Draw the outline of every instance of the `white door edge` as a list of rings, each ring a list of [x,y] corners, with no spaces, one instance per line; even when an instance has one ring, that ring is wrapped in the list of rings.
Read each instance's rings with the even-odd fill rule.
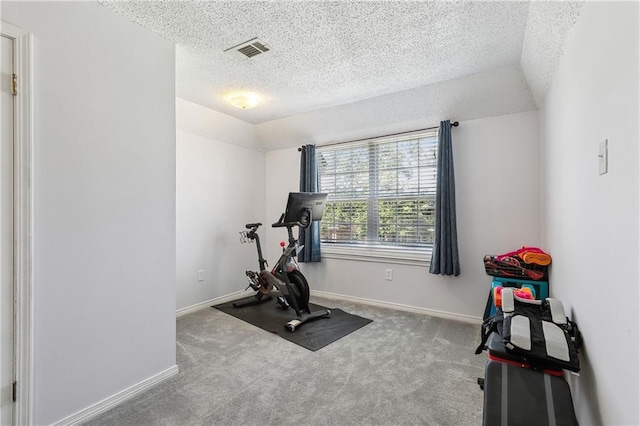
[[[17,390],[14,417],[14,423],[20,425],[32,425],[33,413],[33,319],[32,305],[33,283],[32,275],[33,255],[32,239],[33,235],[32,193],[32,147],[33,143],[32,110],[32,81],[33,46],[32,37],[27,31],[0,20],[0,32],[15,39],[15,65],[18,85],[15,108],[14,177],[14,277],[15,287],[14,291],[16,319],[16,330],[14,350],[15,354],[15,373],[17,384]]]

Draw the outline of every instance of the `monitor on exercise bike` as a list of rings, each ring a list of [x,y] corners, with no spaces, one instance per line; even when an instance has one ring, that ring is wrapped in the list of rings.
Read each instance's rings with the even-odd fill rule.
[[[318,221],[322,219],[327,193],[292,192],[289,195],[283,223],[295,223],[299,222],[305,229],[313,221]]]

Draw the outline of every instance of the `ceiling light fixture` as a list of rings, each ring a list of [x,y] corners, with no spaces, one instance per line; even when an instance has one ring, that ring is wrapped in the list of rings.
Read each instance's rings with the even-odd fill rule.
[[[235,107],[242,109],[250,109],[256,107],[259,103],[259,98],[256,94],[250,93],[243,93],[239,94],[233,94],[227,97],[228,102]]]

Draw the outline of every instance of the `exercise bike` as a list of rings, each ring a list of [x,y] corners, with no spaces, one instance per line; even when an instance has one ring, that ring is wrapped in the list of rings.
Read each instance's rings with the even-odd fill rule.
[[[252,300],[241,303],[234,303],[233,306],[237,308],[256,305],[264,303],[276,296],[277,305],[283,309],[293,308],[297,317],[284,325],[287,330],[293,332],[303,323],[320,318],[327,318],[332,313],[327,309],[311,312],[309,305],[310,294],[308,282],[300,270],[295,257],[302,248],[293,234],[293,227],[308,228],[312,222],[321,220],[327,194],[315,193],[290,193],[286,210],[272,227],[286,227],[288,234],[288,246],[283,248],[282,254],[271,271],[265,269],[268,265],[263,256],[259,236],[256,232],[262,223],[250,223],[245,225],[248,231],[241,231],[241,242],[245,243],[256,242],[260,272],[247,270],[246,275],[249,284],[247,288],[251,288],[256,292]]]

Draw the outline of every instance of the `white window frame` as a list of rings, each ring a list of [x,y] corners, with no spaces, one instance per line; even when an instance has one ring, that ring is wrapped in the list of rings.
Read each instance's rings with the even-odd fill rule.
[[[386,246],[347,244],[321,243],[321,248],[322,256],[326,258],[333,259],[351,260],[389,263],[429,267],[433,246],[425,247]],[[376,142],[380,143],[404,140],[415,139],[423,137],[433,137],[437,139],[438,128],[431,128],[418,131],[403,133],[384,137],[372,138],[356,141],[361,143],[372,142]],[[318,145],[318,149],[322,150],[322,145]],[[347,147],[349,142],[343,143]]]

